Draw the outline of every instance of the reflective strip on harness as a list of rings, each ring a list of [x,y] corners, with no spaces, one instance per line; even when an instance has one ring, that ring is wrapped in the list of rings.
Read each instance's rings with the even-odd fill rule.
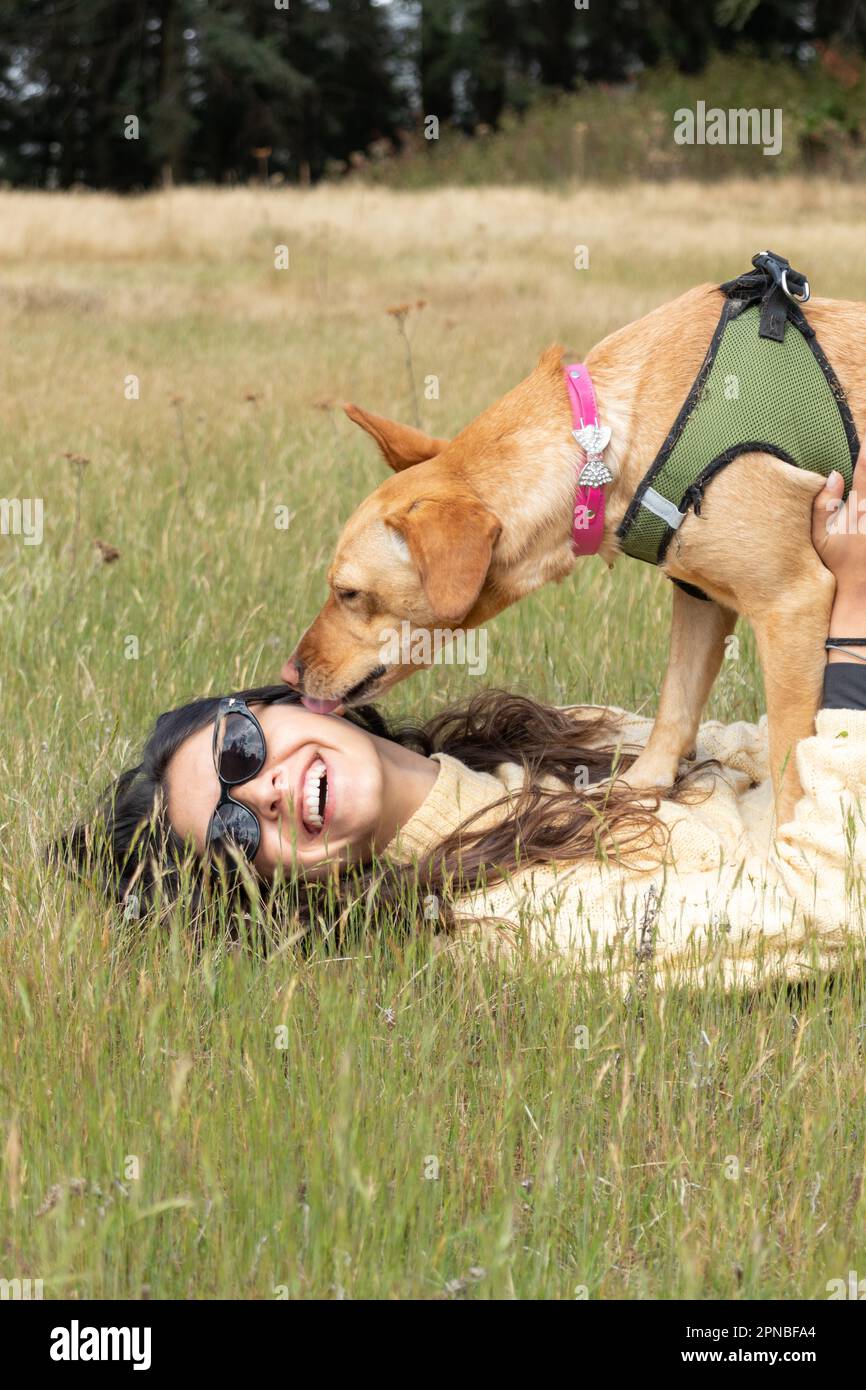
[[[674,504],[651,487],[647,487],[641,498],[641,505],[666,522],[669,527],[674,530],[678,529],[685,518],[685,513],[678,510]]]

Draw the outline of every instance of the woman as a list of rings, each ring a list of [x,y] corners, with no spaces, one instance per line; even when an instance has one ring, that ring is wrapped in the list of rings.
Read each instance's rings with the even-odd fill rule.
[[[91,862],[101,839],[107,844],[112,885],[127,904],[178,892],[190,860],[204,900],[217,883],[253,905],[266,896],[271,909],[307,926],[340,922],[360,903],[367,914],[410,910],[464,942],[472,924],[491,942],[510,948],[520,938],[609,969],[624,986],[649,974],[719,971],[725,979],[752,983],[768,965],[796,976],[831,961],[844,942],[862,931],[860,798],[866,793],[866,639],[866,544],[864,537],[827,526],[841,499],[842,479],[832,474],[814,507],[813,540],[838,582],[830,636],[854,641],[829,651],[824,698],[816,733],[796,750],[804,794],[794,821],[773,833],[765,727],[704,724],[693,765],[685,767],[674,788],[656,797],[633,793],[615,776],[647,738],[651,722],[604,708],[554,710],[503,692],[487,692],[419,728],[391,730],[372,708],[337,716],[309,713],[284,685],[197,701],[160,717],[139,766],[125,773],[111,790],[94,825],[73,831],[71,847],[80,863]],[[866,496],[866,449],[855,470],[854,491]]]

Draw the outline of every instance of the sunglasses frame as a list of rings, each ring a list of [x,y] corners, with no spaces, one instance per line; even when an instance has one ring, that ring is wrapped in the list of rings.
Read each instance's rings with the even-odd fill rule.
[[[256,827],[257,834],[254,848],[250,851],[239,845],[235,845],[236,851],[249,861],[253,861],[261,843],[261,826],[254,812],[230,795],[230,789],[247,783],[259,774],[267,758],[267,743],[260,723],[243,699],[231,696],[220,701],[214,723],[212,749],[214,766],[219,783],[220,796],[209,820],[205,842],[205,850],[211,848],[213,825],[221,809],[228,805],[236,806],[251,817]],[[227,714],[240,714],[250,720],[258,733],[262,744],[262,757],[256,770],[242,778],[231,780],[225,779],[221,774],[218,757],[217,742],[221,722]]]

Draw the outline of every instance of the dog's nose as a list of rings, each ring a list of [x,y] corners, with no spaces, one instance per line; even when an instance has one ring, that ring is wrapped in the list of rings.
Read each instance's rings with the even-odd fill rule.
[[[281,674],[282,679],[288,684],[299,690],[302,685],[304,666],[302,661],[298,656],[294,656],[285,663],[282,669]]]

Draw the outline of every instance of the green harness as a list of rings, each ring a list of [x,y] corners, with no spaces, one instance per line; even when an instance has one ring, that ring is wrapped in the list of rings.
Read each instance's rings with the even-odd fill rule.
[[[663,563],[669,544],[691,507],[699,517],[704,488],[720,470],[742,453],[760,451],[826,476],[835,468],[844,475],[846,496],[860,445],[845,394],[800,307],[809,297],[808,282],[782,258],[765,251],[752,259],[755,270],[719,287],[726,299],[706,356],[672,430],[637,490],[616,533],[623,552],[653,564]],[[682,586],[702,597],[701,591]]]

